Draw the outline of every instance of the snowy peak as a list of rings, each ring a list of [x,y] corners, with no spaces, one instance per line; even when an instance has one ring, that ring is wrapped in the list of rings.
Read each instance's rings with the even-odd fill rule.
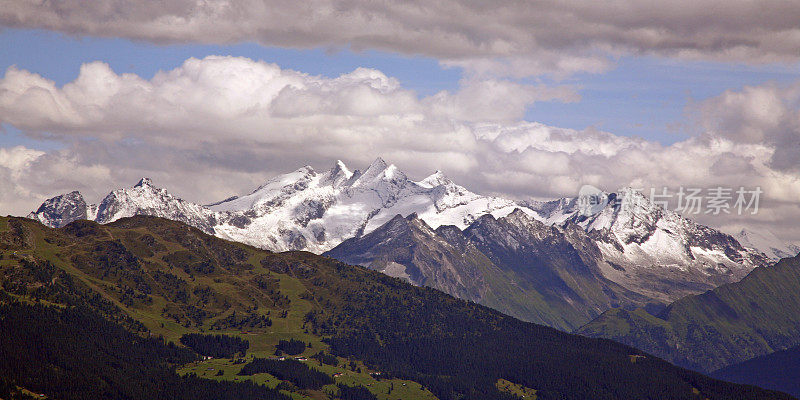
[[[170,194],[167,190],[154,186],[151,180],[143,177],[134,187],[114,190],[101,201],[96,207],[96,214],[93,219],[100,223],[107,223],[115,221],[121,218],[137,215],[144,215],[157,216],[183,222],[196,227],[208,233],[214,233],[212,224],[211,213],[206,207],[187,202]]]
[[[307,181],[316,175],[316,171],[310,166],[307,165],[292,172],[269,179],[263,184],[250,193],[250,195],[256,194],[260,192],[266,192],[288,186],[296,185],[298,182]]]
[[[589,231],[598,231],[609,230],[619,233],[630,233],[634,230],[650,227],[667,214],[674,214],[665,210],[638,191],[630,188],[625,188],[615,193],[609,193],[603,192],[597,193],[591,203],[582,197],[566,198],[538,203],[529,204],[530,208],[534,209],[546,224],[563,225],[570,221]],[[675,219],[681,217],[674,215]]]
[[[84,199],[82,195],[79,191],[72,191],[72,192],[57,196],[45,202],[40,208],[41,209],[44,207],[48,206],[56,207],[56,209],[63,209],[71,206],[76,204],[85,203]]]
[[[72,192],[60,195],[47,200],[34,212],[31,212],[28,217],[39,221],[46,225],[53,227],[60,227],[79,219],[87,219],[88,207],[82,195],[77,190]]]
[[[601,267],[606,277],[629,289],[663,301],[670,301],[680,296],[694,293],[741,279],[755,267],[768,264],[767,258],[757,251],[745,249],[731,236],[683,217],[676,212],[665,209],[636,190],[626,188],[614,193],[594,192],[595,199],[587,204],[586,198],[572,198],[529,204],[545,223],[566,229],[573,225],[582,228],[590,239],[596,243],[601,253]]]
[[[382,158],[378,157],[364,172],[359,174],[352,182],[349,186],[353,188],[371,188],[381,181],[390,181],[399,180],[398,178],[405,179],[405,175],[401,172],[393,164],[388,166]]]
[[[234,196],[226,200],[209,205],[209,210],[217,212],[233,212],[259,209],[263,210],[268,209],[281,204],[287,199],[295,195],[299,192],[305,191],[319,176],[313,168],[309,166],[305,166],[292,172],[269,179],[249,194],[241,197]]]
[[[403,184],[408,181],[408,177],[393,164],[387,165],[385,161],[379,157],[370,165],[350,186],[354,188],[364,188],[375,189],[375,185],[382,185],[382,182],[394,182],[398,184]]]
[[[780,239],[772,232],[767,230],[757,230],[744,229],[733,235],[743,246],[760,251],[771,259],[776,260],[789,257],[793,257],[800,253],[800,245],[787,242]]]
[[[445,175],[442,171],[436,169],[436,172],[422,180],[423,181],[418,182],[419,185],[428,188],[432,188],[438,186],[453,184],[453,182],[448,178]]]
[[[334,186],[341,186],[347,182],[353,175],[353,174],[341,160],[337,160],[334,166],[329,170],[327,178],[327,182],[331,183]]]
[[[139,180],[139,182],[133,187],[137,188],[142,187],[153,187],[152,185],[152,181],[151,179],[147,177],[144,177]]]

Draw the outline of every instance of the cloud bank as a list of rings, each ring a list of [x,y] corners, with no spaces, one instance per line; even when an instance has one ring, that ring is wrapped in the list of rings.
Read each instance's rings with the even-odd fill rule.
[[[697,136],[669,145],[591,129],[579,131],[522,121],[525,109],[539,101],[575,101],[578,97],[570,87],[529,85],[502,79],[464,80],[458,90],[420,97],[380,71],[361,68],[335,78],[319,77],[244,58],[211,56],[203,59],[187,59],[181,66],[146,79],[130,74],[117,74],[102,62],[86,63],[75,80],[60,87],[44,77],[11,67],[0,81],[0,123],[10,125],[33,137],[42,137],[62,143],[62,149],[48,152],[22,147],[0,149],[0,209],[3,213],[26,214],[47,197],[78,188],[93,201],[117,186],[133,184],[142,176],[152,176],[156,183],[189,200],[206,203],[249,191],[266,179],[308,164],[322,170],[341,158],[353,168],[363,168],[379,155],[419,180],[439,168],[470,190],[522,198],[573,196],[584,183],[612,190],[625,186],[648,188],[761,186],[764,191],[759,215],[696,216],[703,222],[716,226],[766,225],[776,229],[786,237],[800,239],[799,229],[786,222],[799,219],[800,174],[797,170],[798,116],[798,88],[770,84],[729,92],[689,107],[701,131]]]
[[[781,86],[771,83],[760,86],[748,86],[739,91],[729,90],[717,97],[703,102],[696,111],[703,128],[708,134],[726,137],[736,142],[753,144],[764,143],[774,148],[775,151],[770,160],[770,165],[776,169],[800,172],[800,82],[787,86]]]
[[[133,2],[121,0],[63,0],[59,1],[3,0],[0,4],[0,24],[8,27],[46,29],[78,35],[121,37],[158,43],[216,43],[257,42],[264,45],[300,48],[324,47],[380,50],[433,57],[449,65],[463,66],[476,72],[490,72],[510,75],[566,74],[579,71],[598,72],[608,67],[611,58],[623,54],[648,54],[671,57],[753,63],[782,61],[797,62],[800,55],[800,3],[788,0],[703,0],[656,2],[645,0],[622,0],[603,2],[575,0],[500,1],[379,1],[353,0],[343,1],[315,0],[295,2],[264,0],[221,1],[169,0],[154,2]]]

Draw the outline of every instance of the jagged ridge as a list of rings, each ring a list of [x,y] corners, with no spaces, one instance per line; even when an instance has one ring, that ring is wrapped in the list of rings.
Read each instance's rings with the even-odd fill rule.
[[[269,180],[249,194],[204,206],[182,200],[153,185],[149,179],[143,179],[134,187],[113,191],[96,206],[87,205],[80,193],[75,192],[50,199],[29,216],[49,226],[59,227],[76,219],[85,218],[103,223],[134,215],[153,215],[180,221],[220,237],[275,251],[304,250],[320,253],[330,250],[347,239],[361,237],[377,229],[397,215],[406,216],[415,213],[431,230],[448,225],[463,231],[486,214],[501,219],[517,208],[531,218],[566,233],[568,225],[572,243],[590,241],[596,244],[591,257],[603,278],[632,291],[664,303],[740,279],[756,266],[767,263],[769,259],[755,250],[742,247],[733,237],[696,223],[655,205],[632,190],[606,194],[609,199],[634,199],[636,206],[625,209],[613,206],[613,201],[593,215],[585,216],[579,212],[576,197],[544,202],[525,202],[476,194],[456,184],[439,171],[418,182],[412,181],[402,171],[378,158],[364,171],[351,171],[340,160],[330,169],[321,173],[308,166]],[[445,280],[450,276],[441,272],[436,286],[469,298],[473,297]]]

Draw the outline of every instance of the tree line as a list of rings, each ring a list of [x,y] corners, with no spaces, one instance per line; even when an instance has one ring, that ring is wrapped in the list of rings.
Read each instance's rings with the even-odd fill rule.
[[[230,358],[238,354],[244,356],[250,345],[248,340],[233,336],[217,334],[213,335],[208,334],[190,333],[181,336],[179,340],[182,344],[190,348],[199,354],[216,358]]]
[[[271,400],[291,400],[287,396],[273,389],[247,382],[221,382],[200,378],[193,375],[181,376],[174,372],[174,366],[196,360],[199,356],[191,350],[179,347],[159,337],[143,337],[130,332],[119,325],[107,320],[86,307],[68,307],[64,309],[49,306],[21,304],[6,297],[0,303],[0,374],[8,382],[59,400],[98,400],[121,399],[174,400],[235,400],[248,399]]]

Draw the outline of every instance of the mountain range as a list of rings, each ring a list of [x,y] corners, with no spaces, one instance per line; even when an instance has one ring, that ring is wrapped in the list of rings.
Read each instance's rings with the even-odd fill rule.
[[[121,399],[338,399],[425,400],[616,399],[791,399],[786,394],[720,381],[676,366],[622,344],[570,334],[536,324],[523,322],[485,307],[363,268],[306,252],[275,253],[216,238],[179,222],[147,216],[134,216],[103,225],[81,219],[56,230],[24,218],[0,218],[0,355],[0,396],[19,398],[56,398],[68,400]],[[200,357],[215,349],[174,345],[186,338],[203,338],[207,345],[237,343],[239,355]],[[298,359],[284,359],[273,356],[281,348]]]
[[[567,330],[577,328],[609,308],[660,307],[689,294],[697,294],[726,283],[738,281],[757,266],[770,264],[771,259],[758,249],[743,246],[734,237],[695,222],[650,202],[644,195],[630,189],[601,194],[601,206],[589,213],[582,211],[579,197],[542,201],[522,201],[476,194],[456,184],[439,171],[419,181],[410,180],[402,171],[379,158],[363,171],[351,171],[340,161],[322,173],[307,166],[269,180],[250,193],[205,206],[182,200],[144,178],[132,188],[114,190],[97,205],[88,205],[80,193],[73,192],[49,199],[28,216],[54,228],[82,218],[104,223],[135,215],[153,215],[186,223],[212,235],[274,251],[303,250],[330,255],[408,280],[413,284],[430,286],[457,296],[491,306],[525,320],[542,323]],[[388,240],[403,231],[403,240]]]
[[[350,171],[340,160],[329,170],[319,173],[307,166],[269,180],[247,195],[237,196],[206,206],[197,205],[172,196],[166,190],[155,187],[146,177],[132,188],[114,190],[97,205],[87,205],[80,193],[74,192],[49,199],[30,216],[49,226],[58,227],[81,217],[105,224],[126,216],[153,215],[184,222],[216,236],[275,251],[302,250],[320,253],[331,249],[344,240],[373,230],[398,214],[405,215],[416,212],[431,225],[453,224],[462,228],[487,212],[503,217],[520,205],[511,200],[474,194],[446,179],[442,173],[438,172],[418,182],[411,181],[393,165],[387,165],[380,157],[363,171]]]
[[[404,218],[399,215],[377,229],[361,237],[349,239],[324,254],[348,263],[362,265],[415,284],[433,287],[458,297],[486,305],[518,318],[570,331],[589,321],[607,309],[614,307],[634,308],[647,306],[653,299],[627,289],[605,277],[602,272],[600,251],[594,242],[588,239],[581,228],[571,224],[562,229],[542,223],[518,209],[504,217],[496,218],[490,214],[483,215],[463,231],[452,225],[446,225],[433,229],[415,214]]]
[[[773,232],[761,230],[757,231],[749,229],[743,229],[732,235],[744,246],[750,248],[757,249],[762,252],[770,258],[776,260],[794,256],[800,253],[800,245],[780,239]]]

